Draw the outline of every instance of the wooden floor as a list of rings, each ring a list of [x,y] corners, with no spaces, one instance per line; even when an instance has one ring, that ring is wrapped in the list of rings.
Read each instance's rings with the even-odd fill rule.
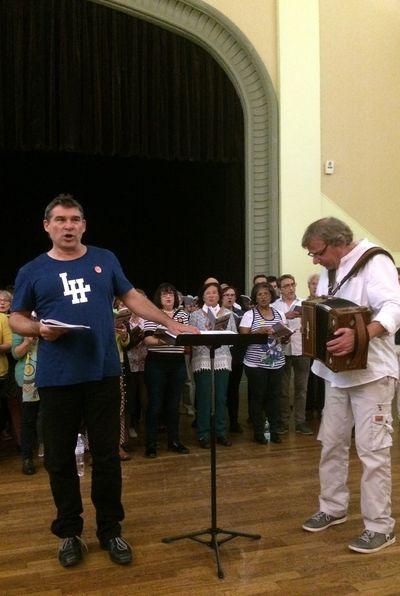
[[[0,595],[29,594],[182,595],[344,594],[400,594],[400,530],[399,542],[380,553],[369,555],[353,553],[347,547],[348,541],[360,533],[362,526],[359,511],[359,490],[360,468],[353,449],[350,468],[350,487],[352,495],[348,522],[317,534],[305,533],[301,528],[302,521],[317,510],[319,446],[315,437],[285,435],[282,445],[261,446],[252,442],[250,428],[235,438],[232,448],[218,447],[218,527],[262,534],[261,540],[237,538],[219,548],[226,579],[217,579],[213,550],[188,539],[170,545],[160,542],[163,537],[210,527],[209,452],[197,447],[194,433],[190,426],[191,418],[184,416],[182,422],[184,439],[191,448],[191,455],[181,456],[165,452],[163,436],[159,458],[150,461],[143,458],[143,447],[133,440],[133,459],[123,464],[125,519],[124,536],[135,545],[135,563],[128,567],[118,567],[109,561],[107,553],[100,550],[95,537],[94,514],[90,499],[90,469],[88,465],[82,482],[85,510],[85,528],[83,537],[88,544],[89,554],[81,565],[68,570],[61,568],[56,557],[58,541],[48,530],[54,511],[46,474],[41,462],[36,476],[29,477],[21,475],[19,458],[10,445],[2,444],[0,454]],[[400,519],[400,482],[398,429],[396,429],[395,445],[393,449],[393,514]]]

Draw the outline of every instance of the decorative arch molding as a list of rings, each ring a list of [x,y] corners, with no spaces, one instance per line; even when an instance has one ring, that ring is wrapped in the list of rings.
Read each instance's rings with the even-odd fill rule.
[[[218,62],[234,85],[242,104],[244,115],[245,153],[245,227],[246,247],[245,271],[247,288],[251,288],[253,275],[261,272],[270,273],[279,271],[278,175],[278,116],[276,95],[267,70],[253,47],[245,36],[231,21],[218,11],[201,0],[90,0],[117,10],[122,11],[155,24],[187,38],[201,46]]]

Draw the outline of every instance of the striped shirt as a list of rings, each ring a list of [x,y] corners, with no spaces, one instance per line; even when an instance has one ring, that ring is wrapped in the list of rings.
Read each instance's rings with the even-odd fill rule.
[[[163,345],[151,345],[147,346],[149,353],[154,354],[184,354],[185,346]],[[160,328],[165,330],[165,326],[159,324],[152,321],[146,320],[144,324],[144,332],[145,336],[153,335],[156,330]],[[172,318],[181,323],[188,325],[189,319],[188,314],[181,308],[179,308],[174,311]]]
[[[285,365],[285,359],[281,344],[271,336],[266,336],[267,340],[265,344],[250,344],[247,349],[244,360],[244,364],[249,367],[254,367],[270,369],[278,369]],[[278,322],[285,322],[285,318],[278,311],[271,307],[273,315],[273,319],[267,319],[263,317],[257,308],[247,311],[244,315],[240,323],[240,327],[249,328],[251,333],[263,327],[271,327]]]

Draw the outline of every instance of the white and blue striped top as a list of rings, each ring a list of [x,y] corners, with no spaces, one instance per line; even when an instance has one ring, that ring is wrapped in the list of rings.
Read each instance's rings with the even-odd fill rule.
[[[151,345],[147,346],[148,353],[165,355],[168,354],[184,354],[185,348],[184,346],[166,345]],[[144,321],[144,335],[146,336],[153,335],[155,331],[159,328],[165,329],[165,327],[149,320]],[[172,317],[172,318],[176,320],[182,324],[188,325],[189,319],[188,314],[181,308],[176,308]]]
[[[275,339],[271,336],[266,336],[266,344],[250,344],[247,349],[244,360],[244,364],[249,367],[254,367],[270,369],[278,369],[285,365],[285,357],[280,342]],[[251,333],[262,327],[271,327],[278,322],[286,322],[284,316],[275,309],[271,307],[273,315],[273,319],[267,319],[263,317],[257,308],[253,308],[245,313],[240,323],[240,327],[249,328]]]

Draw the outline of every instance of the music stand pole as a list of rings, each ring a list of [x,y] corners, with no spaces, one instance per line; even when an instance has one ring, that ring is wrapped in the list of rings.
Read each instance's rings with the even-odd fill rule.
[[[217,497],[216,474],[216,424],[215,417],[216,407],[215,384],[215,371],[214,366],[215,350],[219,345],[213,343],[208,345],[210,352],[211,384],[211,403],[210,426],[211,466],[211,527],[207,529],[170,537],[163,538],[161,542],[169,543],[187,538],[208,546],[214,550],[217,567],[217,574],[220,579],[224,579],[224,573],[221,564],[219,550],[219,545],[229,541],[237,537],[245,537],[253,539],[260,539],[262,535],[256,534],[251,534],[237,531],[218,528],[217,523]],[[200,536],[210,535],[210,540],[202,540]],[[226,538],[218,539],[219,534],[224,534]],[[205,340],[203,345],[207,345]],[[231,335],[230,340],[233,340]]]

